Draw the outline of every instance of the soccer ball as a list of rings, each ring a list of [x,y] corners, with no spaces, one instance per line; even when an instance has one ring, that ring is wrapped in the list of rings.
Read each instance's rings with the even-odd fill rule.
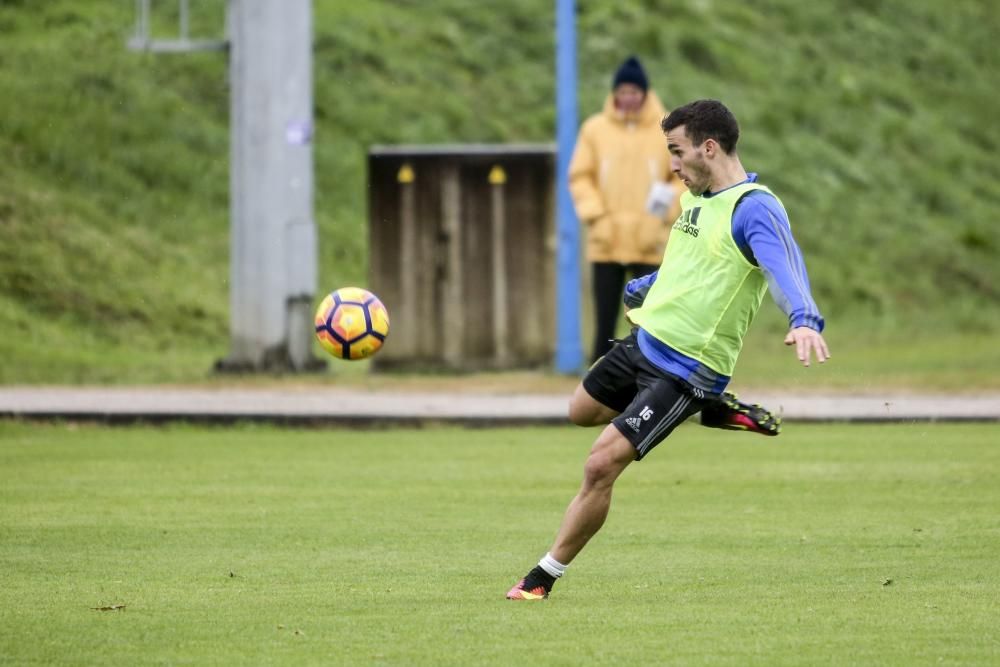
[[[384,343],[389,331],[389,316],[386,308],[376,296],[365,289],[354,287],[345,287],[332,292],[323,299],[316,312],[315,319],[315,331],[321,346],[334,357],[347,360],[355,360],[369,357],[376,353]]]

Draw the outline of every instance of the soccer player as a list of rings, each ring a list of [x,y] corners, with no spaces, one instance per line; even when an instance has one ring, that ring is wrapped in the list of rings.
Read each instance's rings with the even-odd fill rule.
[[[814,355],[821,364],[831,356],[821,333],[825,323],[811,295],[804,263],[780,200],[743,167],[735,148],[740,134],[736,119],[720,101],[702,99],[676,109],[660,122],[671,154],[671,168],[687,186],[659,273],[632,281],[626,289],[627,316],[637,328],[593,366],[571,397],[570,420],[579,425],[607,425],[595,441],[585,464],[582,486],[568,506],[552,547],[533,569],[506,594],[509,600],[540,600],[546,598],[565,569],[602,526],[609,511],[613,484],[628,465],[643,458],[684,420],[699,411],[716,409],[732,374],[748,328],[770,285],[774,300],[790,320],[785,340],[805,367]]]

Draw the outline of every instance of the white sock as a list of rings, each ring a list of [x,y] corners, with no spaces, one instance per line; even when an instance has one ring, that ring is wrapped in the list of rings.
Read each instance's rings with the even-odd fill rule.
[[[538,565],[550,575],[556,578],[560,578],[565,572],[567,566],[559,562],[552,557],[550,553],[548,553],[539,561]]]

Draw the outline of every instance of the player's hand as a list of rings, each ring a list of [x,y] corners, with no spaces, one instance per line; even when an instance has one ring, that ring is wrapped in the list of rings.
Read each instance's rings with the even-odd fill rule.
[[[797,357],[807,368],[810,364],[811,355],[815,354],[816,360],[821,364],[831,357],[826,343],[821,334],[817,331],[808,327],[800,326],[790,330],[784,339],[784,343],[789,346],[795,345]]]

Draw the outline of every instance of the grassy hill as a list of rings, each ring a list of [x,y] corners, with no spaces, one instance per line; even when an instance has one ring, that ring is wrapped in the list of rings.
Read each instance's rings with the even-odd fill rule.
[[[1000,330],[1000,244],[992,227],[1000,209],[1000,131],[993,122],[1000,14],[988,0],[844,0],[828,3],[768,0],[755,2],[579,1],[580,117],[599,108],[615,65],[628,53],[639,53],[667,106],[710,95],[728,102],[742,122],[744,162],[782,195],[807,258],[817,298],[831,322],[831,336],[860,340],[905,331],[908,336],[988,336]],[[197,379],[228,349],[228,96],[225,58],[217,53],[173,56],[129,53],[123,45],[132,25],[132,3],[0,0],[0,382],[87,381],[181,381]],[[317,0],[315,46],[317,207],[323,288],[366,280],[365,155],[370,143],[550,141],[554,134],[554,4],[551,0],[398,2]],[[219,34],[223,2],[193,3],[193,27],[201,34]],[[170,16],[158,16],[164,35]]]

